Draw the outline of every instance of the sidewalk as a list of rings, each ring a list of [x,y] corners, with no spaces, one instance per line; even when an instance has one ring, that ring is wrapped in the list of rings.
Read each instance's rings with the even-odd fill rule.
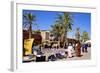
[[[91,59],[91,48],[88,48],[88,53],[81,53],[82,55],[83,56],[79,57],[67,58],[67,60],[82,60]]]

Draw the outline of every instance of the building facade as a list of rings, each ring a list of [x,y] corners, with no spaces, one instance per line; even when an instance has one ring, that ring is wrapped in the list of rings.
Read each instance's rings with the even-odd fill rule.
[[[42,42],[49,41],[50,37],[50,31],[44,30],[42,30],[41,33],[42,38]]]

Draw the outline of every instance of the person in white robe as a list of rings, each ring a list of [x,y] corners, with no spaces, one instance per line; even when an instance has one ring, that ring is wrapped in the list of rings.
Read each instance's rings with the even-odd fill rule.
[[[68,58],[72,58],[74,55],[74,49],[72,45],[70,43],[67,50],[68,54]]]

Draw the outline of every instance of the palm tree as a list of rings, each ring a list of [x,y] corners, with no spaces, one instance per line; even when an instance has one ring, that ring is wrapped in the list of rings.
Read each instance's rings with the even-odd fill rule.
[[[76,28],[76,34],[75,35],[77,40],[80,41],[80,28]]]
[[[52,32],[51,30],[52,35],[54,35],[57,40],[60,40],[61,34],[62,36],[62,30],[61,32],[62,26],[60,24],[56,24],[51,26],[52,28]]]
[[[72,19],[72,15],[68,12],[61,12],[63,13],[59,14],[57,19],[56,22],[61,25],[62,29],[60,30],[62,33],[61,38],[61,42],[66,43],[67,43],[67,32],[70,30],[72,30],[72,24],[73,26],[72,21],[73,23]]]
[[[29,40],[32,36],[32,25],[33,23],[36,19],[35,15],[34,15],[31,13],[26,13],[28,14],[24,14],[23,17],[24,17],[26,21],[26,25],[29,25],[29,30],[28,28],[29,34]]]
[[[83,31],[82,35],[82,39],[84,43],[86,41],[89,40],[89,36],[87,32],[85,31]]]
[[[69,43],[67,41],[67,32],[70,30],[72,30],[72,24],[73,26],[72,21],[73,23],[72,18],[72,17],[70,13],[66,12],[61,12],[63,13],[58,14],[54,25],[52,27],[52,31],[53,35],[57,38],[59,38],[59,40],[61,43],[61,45],[62,43],[64,47],[65,43]]]

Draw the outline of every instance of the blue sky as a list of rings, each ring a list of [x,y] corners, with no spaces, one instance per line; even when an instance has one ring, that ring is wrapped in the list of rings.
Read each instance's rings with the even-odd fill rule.
[[[57,14],[61,13],[60,12],[56,12],[52,11],[54,12],[50,11],[42,11],[28,10],[23,10],[23,14],[30,13],[30,12],[36,16],[36,24],[39,26],[36,26],[36,25],[31,28],[34,30],[38,29],[43,30],[50,30],[51,29],[51,25],[53,25],[57,16]],[[75,35],[76,28],[80,28],[80,33],[84,32],[82,31],[87,31],[90,37],[91,35],[91,14],[89,13],[83,13],[75,12],[71,12],[71,13],[73,17],[73,22],[72,31],[68,32],[68,37],[74,37]],[[23,20],[24,22],[24,19]]]

